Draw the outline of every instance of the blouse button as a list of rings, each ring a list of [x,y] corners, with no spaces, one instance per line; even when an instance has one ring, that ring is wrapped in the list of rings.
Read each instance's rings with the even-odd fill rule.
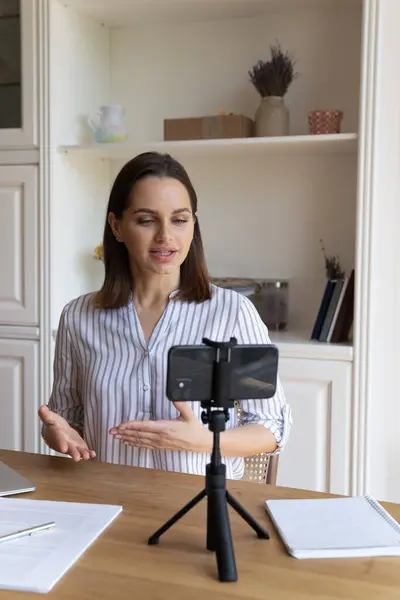
[[[148,385],[144,385],[143,388],[144,391],[148,391],[149,387]]]

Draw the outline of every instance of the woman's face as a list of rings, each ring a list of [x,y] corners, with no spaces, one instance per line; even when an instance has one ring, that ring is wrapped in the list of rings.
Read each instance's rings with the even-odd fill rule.
[[[109,222],[114,234],[125,244],[129,254],[131,265],[139,272],[150,272],[156,274],[172,274],[179,270],[187,255],[193,238],[195,217],[192,212],[189,195],[184,185],[172,178],[145,177],[135,184],[131,198],[130,204],[123,214],[122,219],[116,220],[114,213],[109,213]]]

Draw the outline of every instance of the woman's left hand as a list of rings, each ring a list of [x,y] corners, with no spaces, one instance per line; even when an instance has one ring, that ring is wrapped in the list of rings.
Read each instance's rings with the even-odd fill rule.
[[[202,425],[193,412],[188,404],[184,402],[174,402],[173,404],[180,414],[178,418],[173,420],[143,421],[130,421],[122,422],[119,426],[111,428],[109,433],[125,444],[133,446],[155,450],[170,450],[202,452],[206,453],[211,451],[212,443],[212,435],[210,431]]]

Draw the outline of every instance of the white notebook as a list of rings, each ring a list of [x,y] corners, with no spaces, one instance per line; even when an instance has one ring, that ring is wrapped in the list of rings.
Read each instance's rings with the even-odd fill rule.
[[[294,499],[266,500],[266,509],[272,520],[290,555],[296,558],[330,558],[386,556],[400,556],[400,524],[370,495],[345,498]]]
[[[116,517],[122,510],[121,506],[64,502],[46,501],[27,499],[0,498],[0,535],[4,535],[38,525],[53,521],[57,524],[54,529],[37,534],[16,539],[0,542],[0,589],[17,590],[44,593],[49,592],[65,573]]]

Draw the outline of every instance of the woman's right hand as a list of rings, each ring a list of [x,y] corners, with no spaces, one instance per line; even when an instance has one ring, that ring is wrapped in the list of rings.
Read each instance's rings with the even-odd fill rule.
[[[95,457],[95,452],[89,449],[86,443],[76,430],[70,426],[64,418],[52,411],[45,405],[39,408],[38,414],[41,420],[44,425],[43,438],[47,445],[55,451],[64,454],[68,454],[74,461],[78,462],[81,460],[88,460]]]

